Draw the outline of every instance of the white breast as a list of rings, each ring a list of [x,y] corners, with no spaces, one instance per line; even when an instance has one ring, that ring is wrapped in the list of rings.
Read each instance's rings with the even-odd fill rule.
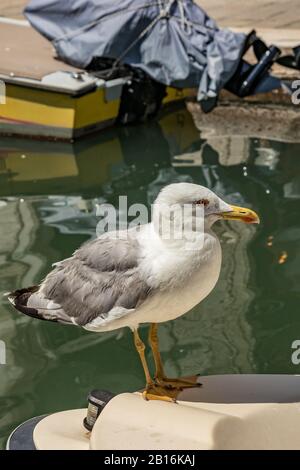
[[[218,239],[212,231],[204,235],[205,237],[203,249],[195,251],[171,251],[164,250],[156,254],[153,252],[146,257],[144,261],[145,265],[147,282],[153,282],[153,288],[157,292],[139,308],[134,312],[127,319],[133,329],[141,323],[156,322],[162,322],[174,319],[186,313],[205,298],[213,289],[219,277],[222,257],[220,244]]]

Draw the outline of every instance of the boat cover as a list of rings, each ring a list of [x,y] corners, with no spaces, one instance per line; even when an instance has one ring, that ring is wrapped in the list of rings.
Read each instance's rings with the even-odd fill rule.
[[[126,64],[142,69],[154,79],[164,84],[182,88],[191,87],[198,88],[198,100],[215,97],[234,74],[243,53],[246,35],[219,28],[213,19],[208,16],[203,9],[191,0],[63,0],[31,0],[25,10],[26,17],[35,28],[52,42],[60,59],[76,67],[86,68],[95,57],[115,58],[115,65]]]

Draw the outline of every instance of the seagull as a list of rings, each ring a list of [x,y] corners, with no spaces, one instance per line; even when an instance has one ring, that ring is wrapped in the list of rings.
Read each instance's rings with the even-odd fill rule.
[[[220,274],[222,255],[220,242],[212,229],[213,224],[222,219],[240,221],[250,224],[259,223],[259,217],[253,210],[230,205],[207,188],[196,184],[182,182],[168,185],[161,190],[153,205],[151,222],[124,230],[107,232],[82,246],[69,258],[60,261],[39,285],[17,290],[7,295],[8,299],[17,310],[31,317],[71,325],[76,325],[92,332],[103,332],[128,327],[132,330],[135,345],[143,367],[146,383],[143,395],[146,400],[175,401],[178,391],[197,385],[197,377],[190,379],[168,378],[165,373],[159,349],[158,334],[158,324],[180,317],[202,301],[214,289]],[[151,376],[145,353],[145,345],[139,334],[139,326],[145,323],[149,324],[149,343],[154,357],[155,375]]]

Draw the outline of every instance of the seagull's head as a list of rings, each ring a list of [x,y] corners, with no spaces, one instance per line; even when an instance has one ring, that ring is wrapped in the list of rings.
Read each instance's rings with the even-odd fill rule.
[[[159,214],[163,216],[170,213],[177,214],[184,209],[187,218],[191,219],[203,218],[205,228],[209,228],[218,220],[231,220],[240,221],[249,224],[259,224],[259,216],[251,209],[232,205],[225,202],[212,191],[205,187],[196,184],[184,183],[175,183],[164,187],[160,192],[155,202],[154,209],[154,214]]]

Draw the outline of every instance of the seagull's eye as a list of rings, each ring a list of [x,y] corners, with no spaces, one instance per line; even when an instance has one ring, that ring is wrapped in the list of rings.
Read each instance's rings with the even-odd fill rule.
[[[207,206],[209,203],[210,202],[206,199],[201,199],[194,202],[196,203],[194,204],[201,205]]]

